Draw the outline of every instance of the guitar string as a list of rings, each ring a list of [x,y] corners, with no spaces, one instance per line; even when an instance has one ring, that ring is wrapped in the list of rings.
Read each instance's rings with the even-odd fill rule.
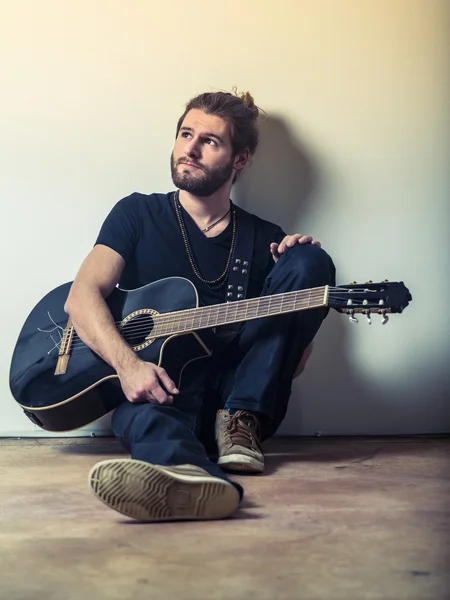
[[[292,296],[296,295],[297,300],[304,296],[314,293],[323,296],[324,292],[324,287],[320,288],[311,288],[311,290],[301,290],[289,292],[263,297],[248,299],[237,302],[222,303],[214,305],[195,307],[188,309],[180,309],[180,310],[167,313],[158,313],[152,318],[158,318],[158,320],[164,317],[171,319],[171,315],[181,314],[185,315],[191,311],[195,312],[205,310],[205,311],[214,309],[227,311],[229,307],[239,305],[240,307],[247,306],[253,306],[253,304],[258,304],[262,307],[269,303],[270,304],[278,299],[283,301],[283,299],[292,300]],[[336,299],[335,293],[342,293],[341,288],[330,288],[330,294]],[[145,315],[152,316],[147,313],[140,313],[135,318]],[[124,320],[120,320],[115,322],[116,325],[120,325]],[[348,300],[348,296],[342,298],[342,300]],[[353,298],[351,299],[358,300],[357,298]]]
[[[142,346],[142,349],[155,341],[155,340],[160,339],[167,338],[174,335],[179,335],[190,334],[196,331],[200,331],[203,329],[208,329],[208,327],[202,328],[193,328],[180,331],[172,331],[164,333],[155,333],[152,337],[152,328],[149,328],[140,334],[136,334],[130,335],[127,331],[122,337],[127,344],[133,347]],[[70,353],[75,352],[85,351],[91,348],[79,338],[77,342],[70,347]],[[372,313],[373,315],[378,313]]]
[[[227,324],[257,319],[272,316],[278,316],[278,314],[285,314],[291,312],[300,312],[301,309],[292,307],[292,310],[287,310],[282,313],[262,315],[264,314],[246,315],[233,315],[233,320],[219,320],[213,323],[191,322],[183,320],[177,323],[173,321],[169,322],[170,327],[162,327],[159,323],[153,324],[149,322],[141,324],[141,327],[131,330],[124,328],[123,333],[123,337],[127,342],[131,343],[135,340],[140,340],[140,343],[144,343],[147,336],[151,339],[166,337],[170,335],[188,333],[193,331],[211,328]],[[78,336],[71,347],[75,349],[84,344]],[[323,306],[320,302],[315,306],[313,302],[311,307],[305,307],[310,309]]]
[[[217,321],[223,321],[228,322],[237,319],[240,321],[253,315],[249,314],[251,309],[256,309],[258,317],[270,316],[261,311],[265,308],[276,311],[274,315],[282,308],[289,312],[296,307],[300,311],[301,307],[294,306],[301,301],[297,296],[287,300],[279,298],[271,303],[254,303],[250,305],[239,306],[234,303],[230,303],[223,305],[213,305],[210,307],[199,307],[218,309],[208,311],[209,315],[201,315],[198,308],[182,310],[169,313],[164,313],[153,316],[145,313],[139,314],[131,320],[130,324],[123,328],[128,332],[140,332],[147,331],[149,323],[153,321],[155,328],[163,329],[168,326],[179,326],[181,330],[192,329],[194,322],[199,321],[199,327],[202,328],[212,327],[218,325]],[[323,300],[323,292],[313,294],[307,294],[304,299],[308,301],[308,305],[303,308],[309,308],[309,304]],[[187,321],[192,321],[192,325],[187,325]],[[140,321],[133,324],[133,320]],[[74,336],[79,337],[74,331]],[[231,316],[229,312],[235,312]],[[210,323],[213,318],[214,322]]]
[[[238,322],[250,320],[248,313],[251,308],[261,308],[261,301],[267,301],[262,304],[268,304],[268,300],[276,296],[260,297],[251,300],[260,302],[259,307],[256,302],[249,307],[240,305],[237,309],[235,303],[220,304],[202,308],[217,308],[217,313],[213,316],[218,322],[210,324],[210,317],[206,323],[201,322],[197,325],[194,318],[188,326],[188,320],[192,318],[188,313],[197,312],[199,308],[181,310],[170,313],[159,314],[154,317],[145,314],[137,316],[150,317],[145,324],[141,318],[139,323],[132,324],[124,327],[124,339],[128,342],[155,331],[155,337],[163,337],[175,333],[189,332],[196,329],[205,329],[227,323],[230,318],[230,314],[219,314],[220,312],[229,313],[231,308],[235,313],[231,322]],[[290,299],[292,310],[290,309],[289,300],[285,301],[285,294],[295,294],[308,296],[308,304],[322,300],[323,292],[313,295],[303,290],[295,292],[290,292],[279,295],[284,297],[270,302],[269,310],[276,310],[283,308],[287,312],[300,311],[300,307],[296,307],[298,296]],[[71,346],[71,350],[75,350],[81,347],[87,348],[86,344],[79,338],[78,334],[74,331],[72,335],[75,339]],[[260,318],[282,314],[275,311],[275,315],[263,314],[255,314],[253,318]],[[178,327],[179,331],[164,332],[164,326],[172,325],[172,329]],[[332,288],[331,291],[335,302],[337,297],[334,292],[340,293],[343,288]],[[339,298],[342,302],[348,301],[348,296]],[[362,307],[362,304],[353,304],[351,308]],[[224,323],[220,322],[220,318],[225,319]],[[306,309],[315,307],[305,306]],[[153,320],[153,327],[149,327]],[[351,299],[357,301],[356,297]],[[132,345],[141,345],[137,343]],[[319,288],[311,288],[316,290]]]
[[[189,313],[198,311],[198,308],[184,310],[171,313],[159,314],[154,317],[150,317],[150,321],[154,321],[153,327],[149,330],[149,322],[143,323],[143,319],[139,319],[140,323],[132,323],[124,328],[125,337],[131,339],[129,335],[132,331],[134,335],[141,332],[147,335],[153,330],[160,329],[154,337],[163,337],[172,333],[177,333],[188,332],[197,328],[202,329],[216,326],[230,322],[229,308],[235,309],[235,314],[231,320],[231,322],[237,322],[249,320],[249,307],[244,307],[241,305],[237,310],[235,302],[213,306],[218,308],[217,313],[212,316],[218,321],[210,324],[210,317],[205,324],[201,319],[197,326],[196,320]],[[288,303],[274,303],[270,305],[270,310],[278,311],[282,304],[285,312],[292,312],[302,309],[295,306],[298,299],[294,299],[295,300],[292,310]],[[78,344],[85,345],[74,330],[72,335],[76,338],[72,345],[74,349]],[[306,309],[311,308],[309,304],[317,300],[322,300],[322,294],[317,298],[311,294],[308,300],[308,306],[305,306]],[[268,316],[277,316],[278,312],[273,315],[257,313],[252,318],[262,318]],[[170,325],[172,330],[177,325],[180,331],[172,332],[174,331],[165,332],[164,327]],[[349,297],[343,297],[340,302],[345,302]],[[225,308],[224,314],[219,314],[221,308]],[[354,309],[363,304],[353,304]],[[190,318],[193,321],[187,325]],[[149,316],[144,313],[141,317]],[[336,296],[333,296],[333,300],[336,301]],[[244,314],[239,314],[240,310]],[[260,300],[260,298],[252,300]]]

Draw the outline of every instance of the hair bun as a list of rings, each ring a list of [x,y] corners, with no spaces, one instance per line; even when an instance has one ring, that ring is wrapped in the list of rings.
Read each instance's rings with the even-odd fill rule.
[[[253,119],[255,122],[259,115],[259,108],[255,105],[253,97],[249,92],[242,92],[238,94],[236,88],[233,88],[233,91],[236,96],[240,98],[240,100],[252,111]]]

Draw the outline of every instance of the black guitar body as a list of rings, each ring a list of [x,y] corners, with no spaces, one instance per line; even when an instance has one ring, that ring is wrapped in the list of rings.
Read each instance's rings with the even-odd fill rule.
[[[15,399],[21,406],[28,417],[41,428],[51,431],[63,431],[76,429],[102,417],[126,400],[123,394],[115,371],[76,337],[74,341],[66,372],[60,375],[55,375],[59,349],[68,319],[64,307],[72,282],[60,286],[45,296],[31,312],[20,333],[13,355],[10,371],[10,389]],[[164,367],[180,389],[183,369],[190,361],[209,356],[208,332],[195,333],[151,339],[152,314],[160,314],[198,307],[198,296],[194,285],[187,279],[174,277],[161,280],[132,291],[126,291],[116,288],[107,299],[107,304],[124,338],[143,360],[152,362]]]

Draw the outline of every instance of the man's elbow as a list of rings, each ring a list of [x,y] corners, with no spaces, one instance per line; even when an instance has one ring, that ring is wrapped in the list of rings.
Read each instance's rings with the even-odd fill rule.
[[[64,310],[68,315],[72,316],[73,311],[75,310],[75,306],[77,303],[77,284],[73,282],[64,305]]]
[[[64,305],[64,311],[69,315],[73,317],[74,313],[76,313],[78,308],[82,305],[83,301],[85,301],[90,297],[97,292],[99,293],[99,290],[80,282],[75,281],[72,285]]]

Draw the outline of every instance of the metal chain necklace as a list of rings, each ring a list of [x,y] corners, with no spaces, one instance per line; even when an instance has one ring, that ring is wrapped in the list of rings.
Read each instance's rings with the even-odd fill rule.
[[[216,221],[210,225],[205,228],[201,230],[203,234],[209,231],[224,219],[230,213],[231,209],[231,206],[230,209],[221,217]]]
[[[216,290],[221,288],[225,283],[230,266],[235,247],[236,239],[236,233],[237,229],[236,224],[236,212],[233,206],[230,207],[232,223],[232,239],[228,259],[223,273],[216,280],[207,280],[202,277],[195,261],[181,210],[181,205],[179,201],[179,190],[174,195],[174,204],[176,213],[189,261],[194,273],[199,280],[211,290]],[[228,213],[218,220],[220,221],[226,217]],[[212,225],[218,224],[217,222]]]

